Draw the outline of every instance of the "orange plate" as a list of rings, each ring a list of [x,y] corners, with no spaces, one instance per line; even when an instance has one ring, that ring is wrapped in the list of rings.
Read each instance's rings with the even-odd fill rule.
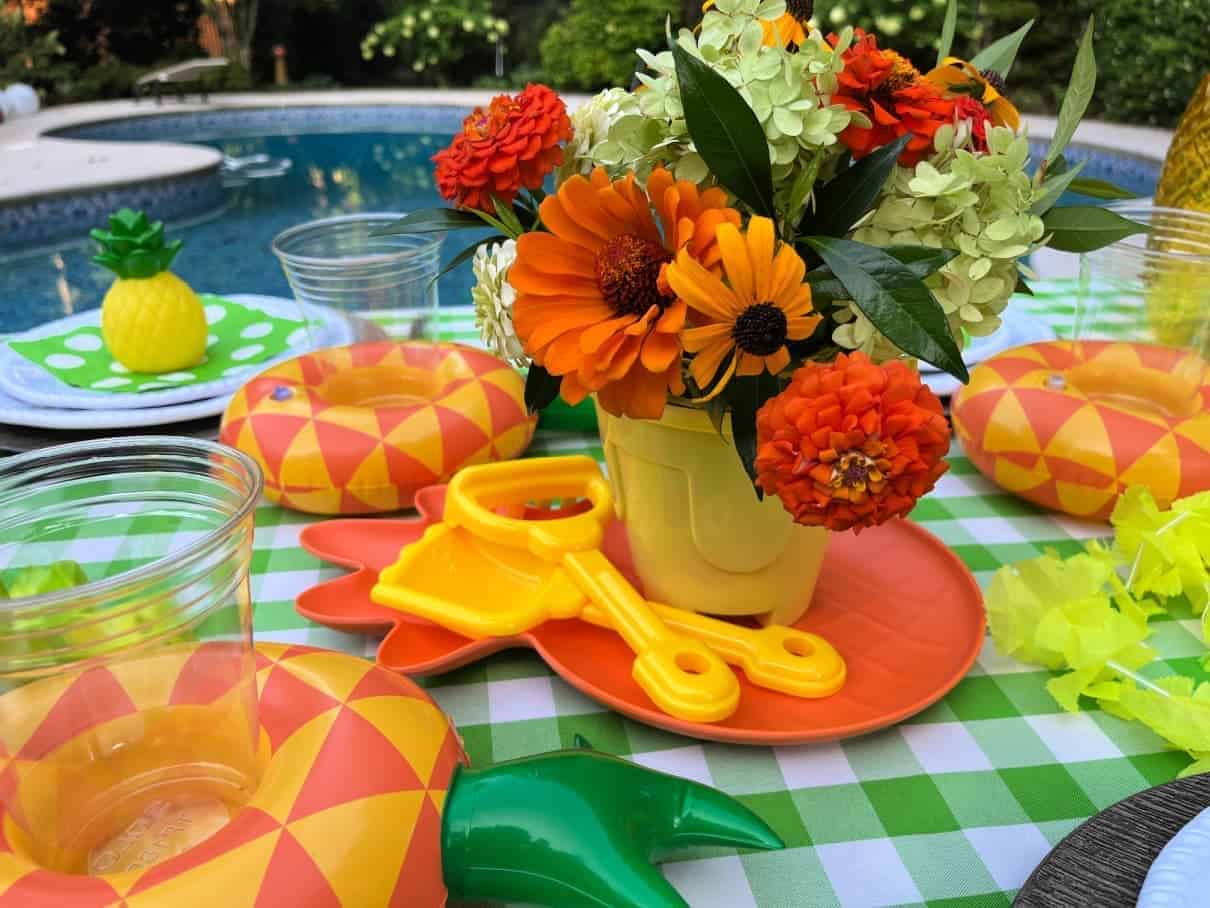
[[[474,641],[443,628],[373,603],[369,596],[379,571],[395,560],[401,547],[417,539],[426,526],[441,519],[445,486],[433,486],[416,494],[419,519],[344,519],[310,525],[300,534],[303,547],[322,559],[357,570],[353,574],[313,587],[298,596],[297,611],[312,621],[341,630],[387,631],[376,658],[383,667],[410,675],[441,674],[510,647],[532,647],[556,673],[585,694],[638,721],[697,738],[744,744],[785,744],[832,740],[870,732],[900,722],[939,700],[959,682],[976,659],[985,635],[985,614],[978,585],[961,561],[937,538],[912,522],[896,521],[863,532],[859,538],[849,533],[833,535],[810,609],[796,626],[829,639],[847,661],[848,681],[838,695],[818,700],[801,699],[752,686],[740,672],[741,698],[738,710],[724,722],[709,724],[681,721],[659,710],[630,677],[633,654],[615,633],[577,620],[551,621],[521,636]],[[606,535],[605,552],[633,582],[623,528],[616,520]]]

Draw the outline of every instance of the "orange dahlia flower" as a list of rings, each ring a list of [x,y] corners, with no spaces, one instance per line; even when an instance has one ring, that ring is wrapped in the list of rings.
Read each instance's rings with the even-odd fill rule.
[[[540,204],[540,217],[550,232],[528,232],[518,238],[516,259],[508,273],[517,295],[512,314],[516,334],[533,360],[561,379],[560,395],[569,403],[578,403],[592,392],[606,412],[637,418],[657,418],[662,414],[668,392],[683,394],[680,335],[688,309],[664,280],[664,266],[682,249],[707,268],[719,268],[722,257],[715,238],[720,224],[740,224],[740,214],[726,205],[726,192],[716,187],[701,193],[693,183],[675,180],[663,167],[651,173],[645,194],[632,173],[612,183],[604,169],[596,168],[590,179],[573,175]]]
[[[765,492],[778,495],[797,523],[839,531],[873,526],[909,514],[916,500],[931,490],[948,465],[942,459],[949,447],[949,430],[939,400],[912,369],[898,360],[876,366],[863,353],[841,354],[832,364],[808,363],[794,373],[791,385],[763,406],[757,416],[758,449],[755,464],[759,485]]]
[[[937,86],[925,80],[910,62],[893,51],[879,49],[874,35],[855,28],[855,41],[842,57],[845,67],[837,76],[838,88],[832,100],[850,110],[863,114],[872,124],[868,127],[852,124],[839,135],[857,160],[909,132],[912,136],[898,161],[905,166],[913,166],[931,151],[934,134],[940,126],[953,121],[954,104]],[[828,40],[835,46],[839,38],[831,34]]]
[[[463,130],[448,147],[435,155],[437,187],[441,195],[459,207],[494,212],[493,195],[509,205],[522,188],[539,189],[545,178],[563,159],[560,143],[572,138],[572,127],[563,101],[553,90],[541,84],[530,84],[516,96],[500,95],[492,100],[487,110],[478,108],[464,120]]]
[[[810,286],[804,282],[805,263],[789,244],[777,244],[773,221],[763,217],[752,217],[743,235],[733,224],[721,224],[716,233],[722,260],[722,274],[713,274],[699,263],[684,249],[666,271],[668,286],[696,312],[695,325],[681,332],[685,351],[695,355],[688,369],[698,387],[704,390],[711,385],[728,354],[736,351],[709,397],[719,394],[734,374],[755,375],[766,370],[774,375],[785,369],[791,360],[786,341],[807,339],[820,319],[812,311]]]

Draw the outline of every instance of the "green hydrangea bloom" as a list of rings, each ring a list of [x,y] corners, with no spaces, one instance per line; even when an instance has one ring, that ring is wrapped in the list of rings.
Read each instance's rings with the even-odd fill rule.
[[[830,104],[830,93],[836,89],[836,75],[842,68],[840,53],[834,52],[816,31],[797,53],[762,45],[762,20],[774,20],[785,12],[784,0],[722,0],[704,15],[699,35],[683,29],[676,38],[682,47],[706,62],[731,82],[756,113],[766,136],[778,198],[784,198],[797,175],[818,153],[838,157],[843,151],[836,136],[854,119],[842,106]],[[639,165],[640,177],[656,160],[666,163],[678,178],[701,182],[710,179],[709,169],[695,149],[686,129],[672,52],[654,53],[638,50],[647,71],[637,74],[645,89],[636,95],[640,116],[619,118],[612,126],[602,148],[593,148],[591,159],[606,166]],[[851,31],[841,37],[846,47]]]
[[[850,235],[857,241],[877,246],[904,244],[957,250],[960,254],[926,281],[947,315],[952,332],[959,342],[966,336],[988,336],[1000,327],[1000,316],[1016,287],[1019,258],[1037,247],[1044,234],[1043,222],[1029,211],[1040,193],[1024,171],[1028,156],[1028,139],[1006,127],[989,128],[987,153],[973,153],[967,146],[970,138],[944,126],[935,139],[936,155],[912,168],[896,167],[876,206]],[[834,334],[835,343],[870,353],[885,346],[870,323],[857,311]]]

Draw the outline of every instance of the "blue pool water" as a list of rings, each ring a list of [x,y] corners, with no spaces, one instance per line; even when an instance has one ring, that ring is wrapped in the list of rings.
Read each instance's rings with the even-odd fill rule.
[[[443,204],[433,186],[431,155],[450,141],[450,134],[365,132],[200,140],[234,158],[258,154],[290,159],[293,167],[284,175],[226,188],[224,208],[193,224],[170,225],[170,235],[186,242],[173,270],[200,292],[265,294],[290,297],[289,287],[270,247],[271,239],[283,229],[309,220],[360,211],[406,211]],[[82,242],[48,251],[0,258],[0,331],[24,330],[73,312],[98,306],[113,276],[90,262],[92,243]],[[439,292],[442,304],[468,304],[472,275],[468,263],[442,279]],[[443,253],[447,261],[481,233],[464,232],[446,237]]]
[[[352,107],[344,108],[286,108],[163,115],[86,125],[59,132],[59,136],[111,140],[161,140],[211,145],[233,158],[262,154],[274,159],[289,158],[293,167],[284,175],[225,187],[223,207],[189,223],[169,223],[170,235],[186,241],[174,270],[201,293],[256,293],[288,297],[291,292],[269,244],[285,228],[313,219],[362,211],[407,211],[442,204],[433,185],[431,155],[447,144],[465,112],[452,108]],[[89,261],[94,250],[81,229],[79,241],[48,250],[0,255],[0,333],[24,330],[71,313],[98,306],[113,276]],[[1111,180],[1143,197],[1152,194],[1158,174],[1158,164],[1104,151],[1073,147],[1066,154],[1071,161],[1086,160],[1085,175]],[[469,304],[472,273],[465,263],[440,281],[439,294],[442,305]],[[449,234],[442,253],[446,262],[486,231]],[[1046,143],[1030,143],[1036,160],[1044,153]],[[1064,196],[1064,203],[1085,203],[1089,200]]]

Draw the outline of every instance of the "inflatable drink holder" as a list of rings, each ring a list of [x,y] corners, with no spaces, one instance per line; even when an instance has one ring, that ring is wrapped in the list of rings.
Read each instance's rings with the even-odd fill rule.
[[[1162,508],[1179,498],[1210,488],[1210,283],[1210,215],[1136,205],[1121,209],[1122,215],[1148,225],[1148,231],[1082,257],[1079,297],[1068,339],[1029,345],[1000,353],[973,370],[970,383],[955,396],[952,413],[956,434],[968,456],[990,480],[1029,501],[1080,517],[1108,519],[1119,494],[1135,483],[1149,487]]]

